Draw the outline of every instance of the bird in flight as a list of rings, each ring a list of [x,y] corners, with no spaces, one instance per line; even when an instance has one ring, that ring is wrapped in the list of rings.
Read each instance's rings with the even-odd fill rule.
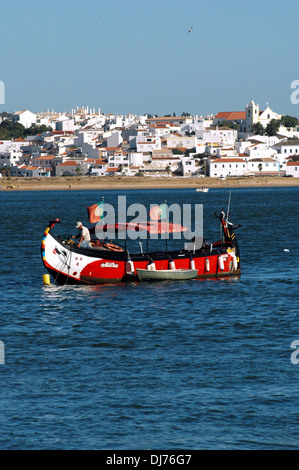
[[[188,31],[189,34],[192,30],[194,28],[192,27],[194,26],[191,26]]]

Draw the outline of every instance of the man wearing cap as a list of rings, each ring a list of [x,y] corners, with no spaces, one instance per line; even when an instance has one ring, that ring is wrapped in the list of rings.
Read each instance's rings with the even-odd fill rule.
[[[79,235],[72,237],[75,238],[80,238],[79,242],[77,245],[78,248],[82,247],[83,248],[91,248],[91,246],[90,239],[91,241],[90,233],[87,227],[83,226],[82,223],[83,222],[77,222],[76,227],[77,228],[79,229]]]

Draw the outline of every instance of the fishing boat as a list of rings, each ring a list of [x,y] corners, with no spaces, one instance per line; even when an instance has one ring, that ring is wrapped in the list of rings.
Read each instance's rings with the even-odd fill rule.
[[[90,227],[91,239],[91,244],[89,248],[78,247],[70,236],[56,235],[53,227],[62,222],[58,219],[50,221],[44,233],[41,245],[41,256],[45,267],[57,284],[80,284],[91,285],[111,283],[132,282],[140,281],[143,271],[154,272],[162,271],[161,276],[165,275],[165,271],[181,270],[180,272],[192,270],[192,278],[196,270],[196,278],[236,276],[241,274],[240,254],[235,232],[240,225],[232,225],[222,210],[218,217],[220,222],[221,238],[213,243],[204,241],[200,247],[194,245],[193,249],[184,245],[182,249],[169,250],[169,244],[163,250],[155,251],[148,248],[139,252],[130,252],[125,240],[122,245],[114,241],[101,240],[94,237],[95,232],[94,227]],[[153,229],[151,223],[147,222],[143,227],[132,224],[114,224],[116,232],[145,229],[150,234]],[[160,220],[155,226],[156,234],[162,234],[166,230],[170,233],[185,232],[185,227],[174,224],[167,224],[167,229],[163,230],[163,224]],[[168,276],[175,276],[173,271]],[[154,243],[154,240],[150,239],[150,244]]]
[[[205,187],[200,187],[202,188],[198,188],[197,187],[196,192],[202,192],[207,193],[209,190],[209,188]]]

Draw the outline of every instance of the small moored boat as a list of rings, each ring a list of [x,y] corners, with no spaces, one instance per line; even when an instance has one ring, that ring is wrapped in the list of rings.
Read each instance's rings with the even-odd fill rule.
[[[137,276],[140,281],[154,281],[177,280],[187,280],[196,278],[198,274],[198,270],[194,269],[188,269],[160,270],[140,269],[136,269]]]
[[[201,187],[203,188],[198,188],[197,187],[196,192],[202,192],[207,193],[209,190],[209,188],[205,187]]]

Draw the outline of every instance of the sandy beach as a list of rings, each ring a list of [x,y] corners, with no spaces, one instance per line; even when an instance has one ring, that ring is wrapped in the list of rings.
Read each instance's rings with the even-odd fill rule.
[[[218,178],[206,177],[205,178],[191,177],[186,178],[180,177],[124,177],[120,176],[104,177],[78,176],[80,177],[64,177],[36,178],[12,177],[9,179],[5,177],[1,178],[0,183],[0,191],[6,191],[51,190],[74,190],[117,189],[130,189],[134,188],[139,189],[162,188],[196,188],[205,186],[209,188],[233,188],[237,187],[241,188],[260,187],[284,187],[299,186],[299,178],[274,176],[274,177],[265,176],[247,177],[231,177],[223,181]]]

